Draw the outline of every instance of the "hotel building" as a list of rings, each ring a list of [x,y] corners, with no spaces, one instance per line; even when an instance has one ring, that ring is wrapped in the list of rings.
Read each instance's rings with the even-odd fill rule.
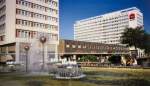
[[[135,7],[131,7],[133,8],[128,8],[123,10],[115,11],[116,12],[107,13],[103,15],[96,16],[81,20],[75,22],[74,27],[74,39],[79,41],[96,42],[108,44],[120,44],[120,38],[122,34],[127,27],[130,27],[135,28],[139,26],[143,26],[143,15],[139,9]]]
[[[45,36],[46,38],[46,42],[44,48],[45,55],[44,60],[48,62],[51,61],[57,61],[57,48],[59,41],[59,7],[58,0],[0,0],[0,55],[8,55],[8,54],[12,56],[14,62],[19,62],[19,63],[24,61],[25,53],[24,46],[28,45],[30,47],[29,52],[30,56],[35,57],[40,56],[43,57],[41,56],[42,48],[42,44],[39,40],[41,36]],[[35,53],[35,56],[32,54],[35,52],[38,50],[37,47],[39,48],[39,52],[36,53],[40,54],[38,55]],[[37,59],[41,60],[38,58],[37,58]]]

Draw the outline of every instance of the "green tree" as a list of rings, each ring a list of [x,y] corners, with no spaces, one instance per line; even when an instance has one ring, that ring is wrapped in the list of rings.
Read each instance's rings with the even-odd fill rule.
[[[134,48],[136,49],[142,47],[144,44],[144,38],[143,38],[145,33],[143,29],[141,28],[143,27],[139,27],[135,28],[126,28],[124,32],[123,33],[122,37],[121,38],[121,42],[122,44],[126,44],[131,47],[132,46],[136,47]]]
[[[86,56],[82,56],[79,61],[89,61],[93,62],[97,61],[97,57],[93,55],[84,55]]]
[[[149,55],[150,55],[150,34],[146,33],[145,32],[144,39],[144,44],[143,42],[144,45],[140,48],[145,49],[145,53]]]
[[[87,60],[85,56],[82,56],[79,61],[83,62],[86,61],[87,61]]]
[[[121,64],[121,56],[117,55],[112,55],[112,56],[108,58],[108,61],[112,63],[113,64]]]
[[[88,60],[93,62],[97,61],[97,57],[93,55],[87,55],[86,58],[87,56]]]
[[[135,28],[126,28],[121,38],[121,42],[122,44],[126,44],[131,47],[132,46],[136,47],[134,48],[137,49],[138,48],[146,50],[145,51],[145,53],[150,54],[150,34],[146,33],[143,29],[143,27],[139,27]]]

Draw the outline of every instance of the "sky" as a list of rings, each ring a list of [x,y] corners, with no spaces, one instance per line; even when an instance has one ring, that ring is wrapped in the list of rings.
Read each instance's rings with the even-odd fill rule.
[[[100,15],[111,12],[128,8],[132,7],[136,7],[141,10],[142,14],[143,12],[144,20],[144,28],[146,32],[150,33],[150,0],[59,0],[60,8],[60,38],[63,39],[73,39],[73,26],[75,22],[75,21],[91,17]]]

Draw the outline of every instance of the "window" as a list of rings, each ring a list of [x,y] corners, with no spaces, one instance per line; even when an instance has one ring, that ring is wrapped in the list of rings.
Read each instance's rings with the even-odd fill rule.
[[[49,12],[53,13],[58,14],[58,11],[55,9],[50,8],[46,7],[33,3],[27,1],[21,0],[16,0],[16,4],[17,4],[29,7],[33,9],[37,9],[41,11]],[[53,1],[48,1],[50,2],[51,2],[52,5],[57,7],[57,2]],[[43,1],[46,2],[47,2],[47,1]]]
[[[24,30],[18,29],[16,31],[16,37],[19,38],[36,38],[36,36],[37,32],[33,31]]]
[[[20,10],[18,8],[16,11],[16,14],[20,14]]]
[[[5,24],[1,24],[3,25],[0,25],[0,34],[3,34],[5,31]]]
[[[16,22],[16,24],[21,24],[19,19],[17,19]]]
[[[4,41],[4,37],[6,36],[3,35],[1,36],[0,37],[0,41]]]
[[[16,23],[17,25],[21,25],[31,27],[36,27],[40,28],[53,30],[56,31],[58,30],[58,26],[54,25],[47,24],[36,22],[34,22],[26,20],[16,19]]]
[[[86,48],[86,45],[84,45],[83,48]]]
[[[72,48],[75,48],[77,46],[73,45],[72,44]]]
[[[78,48],[81,48],[81,45],[78,45]]]
[[[69,48],[71,46],[68,44],[67,43],[66,48]]]
[[[6,6],[4,6],[0,8],[0,14],[4,13],[6,9]]]
[[[25,16],[29,17],[36,18],[44,20],[50,20],[51,21],[58,22],[58,19],[54,17],[49,16],[37,13],[32,12],[19,9],[17,9],[16,12],[16,14]]]
[[[0,18],[0,22],[4,21],[5,19],[5,15],[2,15]]]

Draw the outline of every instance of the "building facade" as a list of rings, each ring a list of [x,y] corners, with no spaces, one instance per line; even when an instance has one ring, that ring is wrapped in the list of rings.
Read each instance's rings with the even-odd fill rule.
[[[29,57],[32,58],[38,59],[41,61],[42,53],[44,51],[44,60],[47,62],[52,61],[56,61],[58,60],[57,55],[57,47],[59,43],[59,4],[58,0],[0,0],[0,49],[1,55],[9,54],[10,55],[13,57],[13,61],[18,63],[23,62],[24,62],[25,54],[25,52],[24,47],[28,45],[30,47],[29,52]],[[39,40],[42,36],[46,37],[46,42],[43,47],[43,45]],[[38,57],[39,55],[39,58],[34,58],[37,57]]]
[[[106,14],[93,17],[81,20],[75,22],[74,27],[74,39],[77,40],[81,41],[96,42],[110,44],[120,44],[120,38],[122,34],[127,27],[135,28],[139,26],[143,26],[143,15],[141,11],[137,8],[135,7],[131,7],[133,8],[128,8],[123,10],[115,11],[116,12],[106,13]]]
[[[129,48],[126,47],[121,45],[111,44],[105,44],[101,43],[89,42],[82,41],[68,40],[60,40],[60,43],[58,49],[59,47],[58,51],[59,49],[59,58],[62,59],[67,58],[69,61],[69,59],[73,59],[77,60],[83,56],[88,55],[93,55],[97,56],[98,59],[102,59],[104,58],[108,59],[109,56],[115,55],[119,55],[124,56],[122,55],[127,55],[131,54],[129,52]]]

